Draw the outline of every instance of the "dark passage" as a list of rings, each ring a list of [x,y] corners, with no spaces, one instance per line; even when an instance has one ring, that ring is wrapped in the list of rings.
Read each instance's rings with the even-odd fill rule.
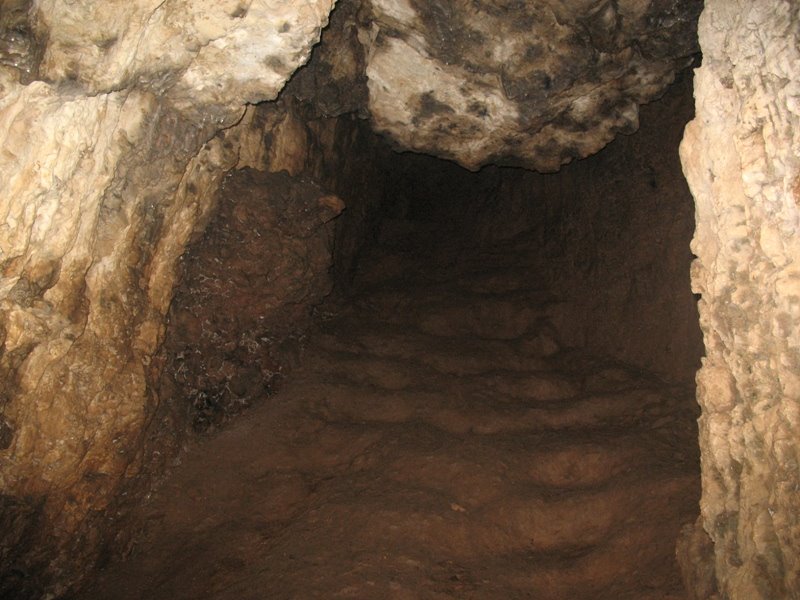
[[[136,535],[124,561],[112,560],[80,597],[88,599],[425,598],[648,599],[685,598],[673,552],[680,527],[695,520],[699,495],[699,467],[692,378],[700,356],[700,339],[688,277],[693,206],[678,166],[677,144],[691,109],[691,82],[681,81],[659,102],[643,110],[641,132],[618,140],[600,154],[549,176],[494,166],[475,174],[429,157],[380,152],[356,158],[318,177],[319,185],[336,191],[349,207],[334,221],[341,207],[314,184],[244,172],[232,177],[216,223],[190,258],[184,289],[178,293],[164,360],[172,368],[162,386],[174,397],[173,413],[189,414],[195,430],[214,431],[245,404],[252,407],[190,449],[161,488],[134,512]],[[336,292],[330,296],[308,268],[323,258],[336,228]],[[247,187],[283,191],[269,212],[250,208]],[[286,253],[297,259],[266,269],[270,257]],[[236,294],[235,290],[251,290],[261,281],[270,294]],[[292,328],[310,314],[310,328]],[[193,267],[207,275],[190,279]]]

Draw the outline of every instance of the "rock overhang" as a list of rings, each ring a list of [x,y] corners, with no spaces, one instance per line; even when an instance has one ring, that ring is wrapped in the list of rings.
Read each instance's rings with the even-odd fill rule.
[[[318,88],[339,91],[335,103],[319,92],[300,94],[316,103],[323,114],[355,111],[368,116],[374,129],[392,141],[397,148],[448,158],[474,171],[487,164],[516,165],[547,172],[558,170],[564,163],[596,153],[618,135],[637,131],[639,106],[660,96],[678,73],[697,57],[696,22],[703,3],[698,0],[629,0],[625,2],[549,0],[535,2],[470,0],[366,0],[359,2],[339,1],[328,29],[309,69],[319,68],[313,78]]]

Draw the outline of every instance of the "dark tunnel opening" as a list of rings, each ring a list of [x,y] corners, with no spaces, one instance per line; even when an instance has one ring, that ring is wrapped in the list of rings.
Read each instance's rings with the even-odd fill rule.
[[[270,589],[273,597],[392,597],[683,598],[674,549],[680,526],[695,520],[699,495],[699,461],[693,379],[703,348],[689,278],[693,204],[676,155],[684,124],[692,117],[691,78],[684,73],[660,100],[642,108],[640,132],[620,137],[598,154],[549,175],[494,165],[475,172],[427,155],[395,153],[361,121],[348,116],[307,124],[308,131],[336,142],[308,150],[314,158],[280,173],[232,172],[221,188],[218,213],[184,259],[185,275],[173,302],[158,389],[164,401],[150,431],[152,464],[177,452],[163,445],[173,431],[217,432],[194,448],[150,502],[132,509],[142,545],[120,564],[113,564],[85,591],[85,598],[168,597],[247,598],[247,589]]]
[[[684,125],[692,117],[691,78],[686,72],[662,99],[642,109],[642,130],[631,136],[621,136],[599,154],[567,165],[559,173],[543,174],[512,167],[488,166],[474,173],[446,160],[413,153],[395,153],[360,121],[345,117],[331,122],[346,146],[318,159],[318,165],[293,177],[287,173],[230,175],[222,189],[219,215],[186,258],[186,272],[172,309],[172,334],[167,337],[165,360],[173,361],[164,380],[176,384],[175,372],[187,376],[191,387],[167,394],[194,398],[195,429],[202,431],[263,392],[259,386],[241,393],[244,379],[264,383],[268,392],[297,363],[311,308],[322,303],[330,291],[343,302],[366,277],[389,280],[392,269],[410,274],[428,269],[450,269],[482,248],[496,247],[525,276],[540,279],[560,297],[568,299],[568,308],[554,317],[565,347],[579,347],[645,369],[670,382],[691,385],[703,350],[694,297],[689,288],[690,240],[693,228],[693,203],[676,153]],[[233,350],[233,363],[258,353],[264,345],[263,364],[235,377],[238,393],[230,387],[237,364],[207,363],[208,357]],[[347,208],[327,205],[328,190],[336,193]],[[368,274],[371,259],[395,257],[383,262],[378,273]],[[263,239],[257,228],[274,232]],[[190,354],[202,361],[192,366]]]

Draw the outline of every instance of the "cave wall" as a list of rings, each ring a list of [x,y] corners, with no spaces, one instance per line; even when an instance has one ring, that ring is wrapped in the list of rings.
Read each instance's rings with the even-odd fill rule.
[[[203,143],[199,129],[181,122],[175,113],[158,114],[158,102],[151,96],[134,92],[87,97],[65,97],[46,84],[35,83],[4,96],[3,105],[5,176],[3,200],[6,222],[15,225],[3,238],[3,286],[2,315],[4,348],[2,359],[4,444],[0,457],[5,519],[9,519],[3,542],[4,573],[16,575],[3,582],[4,587],[23,594],[29,577],[47,570],[56,578],[75,569],[80,556],[93,546],[91,518],[103,509],[129,468],[135,471],[140,434],[155,401],[147,385],[149,359],[159,342],[173,282],[173,269],[194,221],[204,211],[203,194],[215,186],[215,176],[236,158],[217,140],[198,153]],[[63,123],[77,123],[83,126],[66,128]]]
[[[363,120],[346,116],[339,118],[320,118],[285,95],[279,102],[255,106],[242,126],[247,143],[241,146],[236,168],[227,175],[216,195],[214,215],[202,235],[191,244],[181,260],[181,275],[169,312],[164,343],[158,357],[161,364],[157,392],[162,404],[147,448],[148,462],[155,473],[163,470],[163,461],[174,455],[188,427],[199,433],[215,428],[252,403],[265,401],[301,361],[307,331],[317,308],[334,287],[347,288],[358,252],[374,223],[383,194],[384,178],[394,156],[385,141],[377,137]]]
[[[3,2],[0,84],[0,214],[2,218],[0,241],[0,382],[0,476],[2,523],[0,595],[19,598],[61,593],[94,559],[100,550],[99,524],[116,492],[141,469],[143,436],[159,402],[152,389],[153,357],[161,341],[179,259],[190,237],[207,222],[215,191],[224,172],[236,164],[241,144],[237,132],[216,133],[241,119],[244,101],[274,99],[292,71],[307,59],[331,8],[332,2],[308,2],[296,7],[264,0],[241,7],[235,2],[121,2],[83,3],[42,1],[33,3]]]
[[[202,239],[192,246],[183,257],[184,272],[170,309],[163,353],[166,359],[158,392],[161,401],[174,404],[175,415],[188,411],[193,430],[200,432],[221,424],[226,418],[267,395],[286,374],[286,367],[300,360],[290,352],[290,346],[300,346],[314,306],[331,292],[333,221],[344,208],[342,201],[309,180],[291,177],[286,171],[271,173],[247,168],[231,172],[221,183],[217,210]],[[176,418],[174,430],[180,431],[184,424]]]
[[[592,151],[618,132],[636,128],[638,103],[658,95],[695,50],[692,19],[701,2],[545,2],[522,21],[498,23],[499,36],[481,31],[500,17],[486,2],[344,2],[339,26],[330,30],[342,51],[329,50],[326,73],[310,72],[309,94],[324,108],[312,118],[274,109],[244,108],[244,103],[274,99],[292,72],[307,59],[333,4],[330,0],[290,3],[262,0],[249,2],[0,0],[0,343],[0,528],[0,593],[22,597],[61,592],[100,550],[98,519],[106,519],[110,500],[148,465],[148,439],[159,440],[176,424],[159,425],[163,402],[153,390],[163,365],[157,355],[182,253],[214,216],[222,174],[238,165],[306,175],[342,198],[347,190],[335,171],[342,168],[374,198],[345,212],[335,227],[352,231],[338,247],[345,281],[380,192],[358,162],[323,159],[343,139],[365,136],[364,129],[320,118],[354,110],[394,137],[396,144],[461,160],[471,168],[493,160],[551,168]],[[696,79],[697,117],[687,129],[681,156],[698,211],[692,283],[698,294],[707,355],[698,376],[704,491],[701,525],[714,542],[714,568],[722,595],[732,598],[793,597],[799,585],[798,468],[797,262],[798,142],[798,6],[789,0],[708,0],[699,35],[705,61]],[[672,223],[664,243],[684,235],[685,220],[657,201],[661,193],[675,194],[666,164],[629,161],[647,172],[657,188],[632,190],[648,211],[588,201],[559,175],[506,189],[520,206],[527,197],[570,194],[575,205],[522,215],[517,222],[545,237],[574,218],[585,221],[619,212],[606,223],[655,222],[655,213]],[[550,247],[554,257],[585,269],[587,286],[610,280],[615,294],[631,294],[626,310],[644,300],[670,297],[666,282],[679,273],[675,262],[662,282],[651,258],[660,250],[634,235],[622,241],[645,248],[635,281],[607,267],[619,259],[612,253],[599,260],[578,250],[619,242],[620,228],[596,226],[568,248]],[[690,335],[647,331],[635,317],[626,327],[642,336],[657,335],[662,356],[644,362],[686,369]],[[625,186],[625,160],[610,165],[599,159],[575,166],[575,175],[591,180],[611,170]],[[445,44],[457,23],[468,23],[461,53]],[[513,44],[515,35],[533,31],[549,51]],[[602,294],[585,310],[608,321]],[[504,226],[475,235],[514,235]],[[406,66],[422,62],[424,78]],[[586,91],[602,91],[585,102]],[[488,45],[490,57],[475,54]]]
[[[678,149],[684,124],[692,117],[692,77],[684,72],[663,98],[641,108],[641,127],[635,134],[619,137],[599,154],[565,167],[561,173],[540,177],[541,195],[545,200],[545,218],[536,225],[548,255],[562,266],[554,283],[557,290],[577,304],[583,323],[565,314],[558,328],[574,342],[600,353],[654,372],[671,381],[692,385],[703,350],[695,298],[689,284],[689,266],[692,256],[688,246],[694,227],[693,202],[681,170]]]
[[[681,171],[678,150],[683,128],[692,116],[692,77],[685,71],[663,97],[641,108],[641,128],[632,135],[620,136],[598,154],[567,165],[554,175],[506,171],[496,194],[503,204],[486,207],[476,221],[482,228],[475,237],[509,236],[529,228],[541,244],[541,271],[557,294],[567,300],[568,308],[554,316],[564,345],[581,347],[652,371],[671,381],[692,384],[702,351],[696,304],[689,285],[690,241],[694,226],[692,198]]]
[[[696,75],[696,117],[687,128],[681,150],[684,169],[696,202],[697,229],[691,246],[697,258],[692,267],[692,286],[702,296],[699,304],[706,354],[697,377],[699,401],[703,410],[700,425],[703,488],[701,525],[714,542],[713,560],[721,595],[733,599],[800,598],[800,332],[797,327],[800,311],[800,73],[800,4],[782,0],[708,0],[698,28],[704,59]]]

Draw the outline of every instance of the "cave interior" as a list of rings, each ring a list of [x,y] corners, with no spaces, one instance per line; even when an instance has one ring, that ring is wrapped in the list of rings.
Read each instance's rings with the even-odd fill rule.
[[[496,0],[199,1],[0,0],[0,552],[0,597],[18,600],[323,598],[615,600],[792,600],[800,597],[800,403],[800,159],[800,5],[790,0]]]
[[[147,504],[131,510],[145,527],[126,561],[106,569],[83,597],[248,597],[246,589],[268,590],[277,597],[313,597],[346,592],[352,597],[512,597],[521,593],[543,598],[683,597],[674,549],[681,527],[697,519],[699,459],[693,377],[703,350],[694,297],[688,284],[694,207],[676,154],[683,128],[692,115],[691,74],[687,69],[660,99],[643,108],[639,132],[619,138],[599,153],[546,175],[519,167],[491,165],[473,172],[445,159],[395,149],[353,114],[318,127],[334,130],[336,152],[318,159],[316,174],[231,170],[220,188],[217,212],[183,258],[184,270],[171,307],[159,384],[169,430],[200,432],[186,460]],[[163,453],[164,433],[154,436],[154,452]]]

